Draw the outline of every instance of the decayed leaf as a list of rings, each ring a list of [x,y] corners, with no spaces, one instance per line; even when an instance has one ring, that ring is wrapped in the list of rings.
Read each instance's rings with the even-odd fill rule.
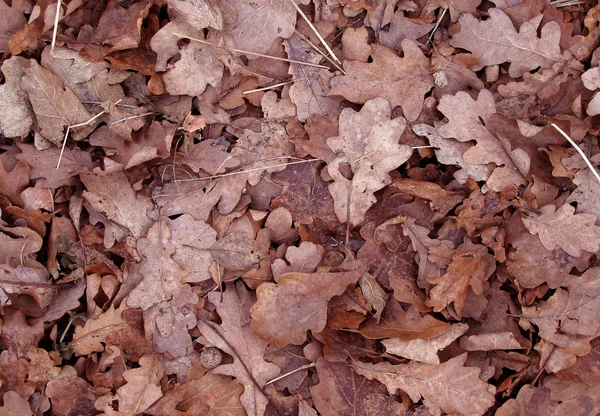
[[[319,357],[316,368],[319,378],[319,383],[315,386],[311,387],[311,395],[318,411],[324,416],[366,416],[369,414],[367,409],[368,403],[366,403],[368,397],[374,394],[380,394],[385,393],[386,389],[382,384],[374,380],[368,380],[364,377],[355,373],[350,366],[343,362],[339,363],[330,363]]]
[[[356,283],[365,271],[361,268],[352,271],[336,273],[317,272],[313,274],[289,273],[282,275],[278,284],[264,283],[258,287],[257,292],[258,302],[251,308],[252,318],[252,331],[262,338],[282,346],[289,344],[302,344],[306,339],[308,329],[318,333],[324,329],[327,321],[327,303],[333,296],[342,294],[348,285]]]
[[[161,302],[170,300],[184,294],[190,290],[189,285],[183,283],[190,273],[181,268],[178,263],[173,260],[172,256],[175,252],[175,246],[170,242],[172,234],[167,221],[161,219],[152,225],[148,232],[147,238],[138,239],[137,248],[138,252],[144,259],[137,271],[141,277],[138,284],[132,291],[127,300],[127,305],[132,308],[141,308],[145,310]]]
[[[575,208],[567,203],[556,209],[555,205],[548,205],[541,208],[541,215],[538,217],[522,218],[523,223],[528,230],[533,234],[537,234],[543,246],[549,250],[553,250],[557,245],[570,255],[576,257],[580,256],[582,250],[594,253],[600,249],[600,227],[594,225],[597,219],[595,215],[582,213],[580,214],[575,214]]]
[[[384,98],[376,98],[366,103],[358,113],[348,108],[343,110],[340,116],[340,136],[328,139],[328,145],[338,155],[327,167],[329,175],[335,180],[328,187],[334,199],[336,215],[341,222],[348,222],[352,225],[357,225],[363,222],[366,212],[377,201],[373,193],[391,182],[390,172],[408,160],[413,150],[408,146],[397,144],[406,126],[405,120],[400,117],[390,120],[391,108]],[[354,174],[350,181],[341,173],[340,166],[349,164]]]
[[[434,81],[429,62],[414,41],[406,39],[401,42],[405,57],[401,58],[393,51],[383,45],[371,44],[373,63],[365,63],[358,61],[348,61],[344,63],[345,75],[332,78],[330,95],[340,95],[350,101],[361,104],[378,97],[385,98],[390,104],[392,108],[400,105],[406,118],[410,121],[415,121],[421,112],[424,96],[434,85]]]
[[[258,338],[250,329],[250,307],[254,300],[254,295],[246,290],[242,282],[239,282],[235,285],[229,285],[223,294],[213,292],[209,294],[209,300],[215,305],[223,323],[218,327],[205,321],[200,321],[197,326],[200,331],[209,342],[232,356],[234,360],[233,364],[223,364],[215,369],[212,373],[233,376],[244,385],[244,392],[240,398],[241,402],[249,415],[259,416],[263,414],[268,402],[254,382],[263,387],[267,381],[277,376],[280,370],[277,366],[264,360],[263,356],[267,342]]]
[[[567,347],[569,343],[569,336],[594,336],[600,328],[600,268],[590,268],[581,277],[569,276],[560,288],[545,302],[523,308],[523,318],[538,325],[540,335],[545,339],[560,347]]]
[[[395,394],[397,389],[401,389],[409,395],[413,402],[418,402],[423,396],[426,405],[434,413],[440,410],[444,412],[474,415],[483,415],[495,402],[494,394],[496,389],[479,378],[480,368],[464,367],[468,354],[463,354],[438,365],[434,365],[412,362],[407,364],[395,365],[387,363],[369,364],[356,362],[352,367],[357,373],[371,379],[376,379],[385,384],[391,394]]]
[[[493,8],[488,11],[490,18],[484,21],[479,21],[473,16],[469,14],[463,14],[459,20],[460,32],[453,36],[451,42],[453,46],[469,50],[479,59],[479,63],[471,68],[478,70],[487,65],[500,64],[510,61],[509,75],[514,78],[520,77],[524,73],[540,67],[545,68],[552,66],[556,62],[563,61],[567,59],[561,52],[560,45],[560,26],[554,22],[550,22],[544,25],[541,30],[541,38],[537,37],[537,30],[543,16],[540,15],[523,24],[517,33],[509,17],[502,10]]]
[[[427,278],[428,282],[436,285],[430,292],[430,298],[426,302],[429,306],[433,306],[435,311],[441,311],[452,303],[456,312],[460,317],[464,307],[468,289],[470,286],[475,294],[480,295],[484,292],[487,279],[491,276],[497,266],[494,257],[487,250],[487,246],[472,243],[466,238],[464,243],[458,247],[452,257],[452,261],[447,270],[444,276],[433,278]]]
[[[92,117],[73,93],[68,87],[64,87],[61,78],[40,66],[36,61],[31,60],[29,67],[24,70],[25,74],[21,82],[22,89],[27,92],[35,114],[35,118],[40,129],[40,133],[47,139],[57,144],[63,140],[65,129],[68,126],[87,122]]]
[[[87,320],[84,326],[77,326],[74,331],[73,338],[70,344],[76,355],[81,356],[87,355],[93,352],[101,352],[105,349],[102,344],[110,333],[124,329],[127,325],[122,318],[123,304],[120,308],[116,309],[112,307],[94,319]]]
[[[157,357],[153,355],[141,357],[139,363],[140,367],[127,370],[122,375],[127,383],[118,389],[115,396],[109,394],[99,398],[95,403],[96,408],[103,411],[109,415],[129,415],[142,413],[163,396],[160,384],[162,378],[164,374],[164,366]],[[112,409],[114,399],[118,402],[118,412]]]

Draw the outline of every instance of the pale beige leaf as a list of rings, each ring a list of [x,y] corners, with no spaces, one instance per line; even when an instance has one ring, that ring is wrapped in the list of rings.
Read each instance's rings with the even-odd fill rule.
[[[203,0],[169,0],[168,4],[169,8],[177,11],[179,15],[198,31],[208,27],[218,30],[223,30],[223,18],[221,10],[214,2]]]
[[[509,17],[501,10],[493,8],[488,11],[490,18],[484,21],[480,21],[470,14],[463,14],[459,19],[460,31],[452,37],[451,45],[471,51],[479,60],[478,64],[472,67],[473,70],[479,70],[485,66],[510,62],[509,75],[514,78],[521,77],[524,73],[540,67],[545,68],[552,66],[556,62],[565,61],[568,57],[562,54],[559,43],[562,30],[556,22],[548,22],[541,28],[541,37],[538,38],[538,27],[542,19],[542,14],[523,24],[518,32],[514,27]]]
[[[324,253],[323,247],[314,243],[307,241],[302,241],[299,247],[291,246],[286,250],[285,258],[287,262],[282,259],[277,259],[272,262],[271,267],[275,281],[278,282],[281,275],[291,272],[310,273],[314,272],[316,268],[322,260]]]
[[[370,274],[366,273],[359,279],[359,284],[364,297],[367,302],[374,311],[373,318],[379,321],[387,300],[388,299],[388,295],[374,277]]]
[[[409,395],[413,402],[418,402],[421,398],[425,399],[425,404],[434,414],[440,410],[447,413],[454,413],[468,415],[483,415],[495,402],[494,394],[495,388],[481,380],[479,376],[481,370],[476,367],[463,367],[467,359],[467,354],[463,354],[438,365],[411,362],[407,364],[395,365],[387,363],[370,364],[357,362],[352,366],[356,372],[370,379],[376,379],[385,384],[391,394],[395,394],[397,389],[401,389]]]
[[[70,345],[74,350],[75,354],[79,356],[87,355],[93,352],[100,352],[104,351],[104,343],[106,338],[110,333],[121,330],[127,327],[127,324],[122,317],[123,306],[117,309],[112,307],[100,315],[95,319],[91,319],[87,320],[84,326],[77,326],[74,332],[72,341]]]
[[[600,249],[600,227],[594,225],[597,219],[595,215],[583,213],[579,214],[575,214],[575,208],[569,204],[564,204],[560,208],[556,209],[554,205],[547,205],[541,208],[541,215],[537,217],[522,218],[523,223],[530,233],[538,235],[542,244],[546,249],[551,250],[558,246],[571,256],[577,257],[581,255],[581,251],[595,252]]]
[[[24,70],[25,74],[21,82],[22,89],[27,92],[35,114],[35,118],[40,129],[41,136],[57,144],[61,143],[67,126],[84,123],[92,117],[79,100],[69,88],[64,86],[61,78],[53,73],[43,68],[35,61],[31,59],[29,67]]]
[[[176,250],[172,258],[176,262],[185,270],[190,273],[186,278],[186,282],[198,282],[210,279],[211,275],[209,269],[213,259],[209,251],[210,247],[216,242],[216,231],[203,221],[196,221],[188,213],[183,215],[170,222],[170,229],[172,230],[171,243],[175,246]]]
[[[294,273],[288,273],[281,276],[279,284],[263,283],[257,289],[258,300],[251,310],[252,316],[252,331],[262,338],[282,346],[292,344],[301,345],[306,339],[307,331],[321,332],[325,328],[327,321],[327,303],[333,296],[342,294],[348,285],[356,283],[365,271],[361,268],[354,271],[334,273],[317,272],[312,274]]]
[[[400,105],[406,118],[410,121],[416,121],[421,111],[425,94],[435,85],[429,61],[414,41],[406,39],[401,42],[404,57],[400,58],[394,51],[384,46],[376,44],[371,44],[373,62],[347,61],[343,63],[346,75],[334,77],[331,81],[331,88],[330,95],[339,95],[350,101],[362,104],[377,97],[385,98],[393,108]]]
[[[467,336],[462,338],[460,343],[460,347],[467,351],[482,351],[499,350],[520,349],[524,349],[525,347],[521,345],[515,337],[513,333],[509,332],[503,332],[499,333],[493,333]]]
[[[251,319],[249,309],[255,300],[254,295],[245,289],[244,284],[240,281],[235,285],[229,284],[224,293],[211,292],[208,296],[211,303],[215,304],[222,321],[220,326],[204,321],[198,322],[198,328],[204,337],[212,344],[232,356],[234,360],[232,364],[223,364],[213,370],[213,373],[232,376],[244,385],[244,392],[240,398],[241,402],[249,415],[263,416],[268,401],[254,383],[252,379],[262,388],[268,380],[277,376],[280,371],[279,367],[264,360],[264,352],[268,342],[260,339],[251,331],[250,324]]]
[[[429,339],[416,339],[408,341],[404,341],[399,338],[392,338],[381,341],[388,353],[392,354],[412,360],[429,364],[440,364],[438,352],[446,347],[455,340],[466,332],[470,327],[466,324],[451,324],[448,331]]]
[[[401,117],[390,120],[391,110],[387,101],[382,98],[376,98],[366,103],[359,113],[347,107],[342,111],[339,121],[339,136],[328,139],[327,144],[338,155],[327,167],[329,175],[335,180],[329,186],[330,192],[334,199],[336,214],[341,223],[350,222],[353,226],[363,222],[366,212],[376,201],[374,193],[392,181],[389,172],[397,168],[410,158],[413,150],[408,146],[399,144],[398,141],[406,126],[406,121]],[[340,170],[341,165],[350,165],[354,175],[351,180],[347,179]]]
[[[21,81],[25,73],[24,70],[29,65],[29,61],[22,57],[14,56],[3,62],[1,69],[4,76],[5,81],[0,87],[0,115],[0,133],[8,138],[18,137],[29,133],[33,123],[32,110],[26,92],[21,89]],[[7,7],[4,2],[0,2],[0,9]]]

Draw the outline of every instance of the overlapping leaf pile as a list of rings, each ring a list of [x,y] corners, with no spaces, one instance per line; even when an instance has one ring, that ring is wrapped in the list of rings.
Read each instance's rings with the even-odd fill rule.
[[[61,3],[56,44],[49,46],[57,8],[55,0],[0,0],[0,43],[2,80],[0,91],[0,415],[397,415],[600,415],[600,185],[579,154],[551,124],[555,124],[579,144],[593,164],[599,164],[600,6],[586,2],[443,0],[274,0],[69,0]]]

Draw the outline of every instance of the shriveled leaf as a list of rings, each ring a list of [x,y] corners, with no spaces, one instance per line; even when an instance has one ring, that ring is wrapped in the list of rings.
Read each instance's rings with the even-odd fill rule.
[[[80,356],[87,355],[93,352],[102,352],[104,348],[103,344],[110,333],[124,329],[127,325],[122,317],[123,307],[116,309],[112,307],[94,319],[87,320],[84,326],[77,326],[73,335],[73,339],[70,344],[76,355]]]
[[[357,269],[352,271],[333,273],[318,272],[313,274],[289,273],[282,275],[278,284],[264,283],[258,287],[257,294],[258,300],[251,310],[252,316],[252,330],[260,337],[281,346],[288,344],[302,344],[306,339],[308,329],[318,333],[324,329],[327,321],[327,303],[333,296],[342,294],[348,285],[356,283],[363,274],[364,269]]]
[[[429,62],[414,41],[406,39],[402,42],[404,57],[400,58],[394,51],[384,46],[371,44],[373,63],[365,63],[358,61],[348,61],[344,63],[345,75],[333,78],[331,82],[332,87],[330,95],[340,95],[350,101],[362,104],[378,97],[385,98],[390,104],[392,108],[400,105],[406,118],[410,121],[414,121],[419,117],[425,94],[435,85]]]
[[[490,18],[484,21],[479,21],[473,16],[469,14],[463,14],[459,20],[460,32],[452,36],[451,45],[471,51],[479,60],[478,64],[472,67],[476,71],[487,65],[500,64],[510,61],[509,75],[514,78],[521,77],[524,73],[540,67],[547,68],[556,63],[568,59],[562,53],[559,45],[561,33],[559,25],[554,22],[546,23],[541,29],[541,38],[537,33],[542,18],[542,14],[523,24],[518,32],[514,27],[509,17],[502,10],[493,8],[488,11]]]
[[[267,405],[268,401],[257,387],[253,380],[262,388],[268,380],[277,376],[280,370],[277,366],[264,360],[264,351],[268,342],[260,339],[250,330],[250,307],[254,300],[254,295],[246,290],[243,283],[239,282],[235,285],[229,285],[223,294],[213,292],[209,294],[209,300],[217,306],[217,312],[223,321],[220,326],[204,321],[199,322],[198,327],[203,336],[211,343],[232,356],[234,360],[232,364],[224,364],[214,369],[212,373],[232,376],[244,385],[244,392],[239,399],[249,415],[262,415]]]
[[[336,215],[341,222],[348,222],[352,225],[357,225],[363,222],[366,212],[376,201],[374,193],[391,182],[390,172],[408,160],[413,150],[408,146],[397,144],[406,126],[405,120],[400,117],[390,120],[391,108],[384,98],[376,98],[366,103],[359,113],[349,108],[343,110],[339,118],[340,133],[338,137],[329,138],[327,144],[338,155],[327,167],[329,175],[335,180],[328,187],[334,199]],[[342,174],[341,165],[350,165],[354,175],[350,181]]]
[[[385,384],[391,394],[395,394],[397,389],[401,389],[408,394],[414,403],[424,397],[426,406],[434,413],[440,410],[447,413],[454,413],[476,415],[483,415],[495,402],[494,394],[496,389],[479,378],[480,369],[473,367],[464,367],[468,354],[463,354],[438,365],[411,362],[407,364],[395,365],[387,363],[370,364],[357,362],[351,367],[359,374],[371,379],[376,379]]]
[[[541,215],[538,217],[522,218],[523,223],[528,230],[533,234],[537,234],[543,246],[549,250],[553,250],[557,246],[561,248],[568,254],[575,257],[580,256],[582,251],[595,252],[600,249],[600,227],[594,225],[597,219],[595,215],[582,213],[580,214],[575,214],[575,208],[569,204],[564,204],[558,209],[553,205],[548,205],[541,208]]]

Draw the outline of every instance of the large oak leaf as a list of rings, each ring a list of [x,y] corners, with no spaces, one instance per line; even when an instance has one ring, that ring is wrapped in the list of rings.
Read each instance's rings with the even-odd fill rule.
[[[367,102],[358,113],[349,108],[343,109],[339,121],[339,136],[328,139],[327,144],[338,156],[326,167],[334,182],[329,185],[330,192],[334,199],[336,215],[341,222],[350,222],[353,226],[363,222],[366,212],[376,201],[374,193],[392,181],[389,172],[397,168],[410,158],[413,150],[408,146],[397,143],[406,126],[404,118],[400,117],[390,120],[391,109],[387,101],[381,97]],[[350,165],[354,174],[352,179],[345,178],[340,169],[341,165]]]
[[[430,408],[434,414],[440,409],[444,412],[468,415],[483,415],[495,402],[494,394],[496,389],[479,378],[480,368],[464,367],[468,354],[463,354],[438,365],[433,365],[414,362],[398,365],[386,363],[371,364],[356,362],[352,368],[359,374],[371,379],[376,379],[385,384],[391,394],[395,394],[398,388],[407,393],[415,403],[424,397],[426,406]]]
[[[566,60],[561,52],[560,45],[561,31],[559,25],[555,22],[550,22],[544,25],[541,30],[541,37],[538,38],[538,28],[543,16],[540,15],[529,21],[524,23],[517,32],[507,14],[499,9],[492,8],[488,11],[490,18],[484,21],[480,21],[470,14],[463,14],[459,20],[460,32],[454,35],[451,41],[452,46],[461,48],[471,51],[479,60],[478,64],[472,67],[473,70],[479,70],[485,66],[510,62],[509,75],[514,78],[521,77],[524,73],[540,67],[544,68],[552,66],[554,63]]]
[[[557,245],[561,248],[568,254],[575,257],[580,256],[582,250],[592,252],[596,252],[600,247],[600,227],[594,225],[597,219],[595,215],[583,213],[579,214],[574,214],[575,208],[569,204],[564,204],[560,208],[556,209],[554,205],[548,205],[541,208],[541,215],[538,217],[522,218],[523,223],[530,232],[538,235],[543,246],[549,250],[553,250]]]
[[[336,77],[331,80],[332,87],[330,95],[340,95],[350,101],[362,104],[377,97],[381,97],[387,99],[392,108],[400,105],[406,118],[410,121],[415,121],[418,117],[423,106],[424,96],[434,85],[429,59],[425,57],[415,42],[405,38],[402,42],[404,57],[400,58],[394,51],[384,46],[373,44],[371,55],[373,62],[367,63],[356,61],[345,61],[344,66],[346,75]]]
[[[244,392],[239,399],[249,415],[262,416],[269,401],[260,391],[267,381],[277,376],[280,371],[278,366],[264,360],[264,353],[268,342],[260,339],[253,333],[250,327],[250,306],[254,301],[254,295],[246,290],[243,283],[239,282],[235,285],[229,285],[223,294],[214,292],[208,295],[209,301],[215,305],[222,322],[219,327],[207,321],[200,321],[197,326],[203,336],[213,345],[221,349],[234,358],[234,363],[222,365],[214,369],[212,373],[232,376],[244,385]]]
[[[278,284],[264,283],[258,287],[257,292],[258,302],[251,308],[252,320],[252,331],[262,338],[282,346],[289,344],[302,344],[306,339],[306,331],[320,332],[325,328],[327,321],[327,302],[334,296],[342,294],[348,285],[356,283],[363,275],[365,269],[361,268],[352,271],[333,273],[319,272],[311,274],[295,273],[287,273],[282,275]]]

